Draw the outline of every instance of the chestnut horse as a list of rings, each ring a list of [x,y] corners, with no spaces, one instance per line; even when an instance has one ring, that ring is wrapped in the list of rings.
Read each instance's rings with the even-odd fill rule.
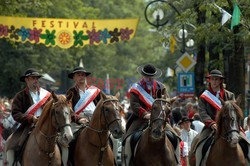
[[[215,141],[211,148],[210,152],[207,159],[206,165],[221,166],[221,165],[234,166],[243,166],[247,165],[245,159],[243,152],[239,144],[240,136],[240,123],[243,118],[242,110],[240,108],[235,101],[226,101],[221,109],[218,115],[216,123],[217,123],[217,129]]]
[[[150,122],[149,126],[144,130],[142,134],[136,149],[135,156],[132,162],[134,164],[132,165],[142,166],[140,165],[146,166],[150,166],[154,165],[161,166],[177,166],[177,163],[175,157],[175,152],[174,148],[166,135],[166,128],[169,114],[171,113],[170,101],[162,99],[156,99],[153,104],[152,107]]]
[[[70,104],[71,99],[66,99],[66,97],[62,95],[57,96],[52,92],[52,99],[47,103],[43,109],[42,113],[37,122],[36,126],[29,136],[27,143],[24,150],[22,161],[22,165],[27,166],[25,165],[32,166],[30,165],[43,166],[48,165],[57,166],[61,166],[61,155],[58,146],[56,142],[58,132],[60,132],[63,143],[68,144],[72,140],[73,136],[70,125],[71,119],[70,115],[72,110],[71,107],[71,102]],[[71,96],[68,97],[71,98]]]
[[[99,165],[110,166],[115,165],[115,160],[114,155],[108,141],[111,133],[115,139],[121,138],[123,134],[123,130],[121,124],[121,117],[120,113],[121,105],[118,100],[118,94],[115,96],[107,96],[102,93],[101,94],[103,98],[99,101],[88,126],[82,130],[77,140],[74,153],[74,162],[76,166],[95,166]]]
[[[191,166],[199,165],[205,165],[220,166],[224,165],[231,166],[245,166],[250,164],[247,164],[241,147],[239,143],[240,137],[240,125],[243,118],[243,114],[241,108],[238,106],[240,98],[238,97],[236,102],[234,101],[222,101],[222,107],[218,113],[216,118],[216,122],[217,128],[213,142],[210,148],[209,154],[204,159],[204,161],[195,161],[192,153],[189,154],[189,161]],[[192,146],[191,152],[197,143],[197,140]],[[197,152],[195,155],[199,155]],[[198,158],[198,156],[195,157]],[[250,147],[245,147],[248,148]]]

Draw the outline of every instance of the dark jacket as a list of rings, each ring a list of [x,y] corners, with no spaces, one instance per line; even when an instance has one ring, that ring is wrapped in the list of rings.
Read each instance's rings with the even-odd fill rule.
[[[210,104],[204,99],[200,97],[198,103],[198,108],[201,119],[205,124],[206,127],[210,127],[211,125],[215,123],[215,121],[217,110]],[[233,100],[235,100],[235,95],[231,92],[224,89],[224,101]]]
[[[72,108],[74,111],[74,108],[80,98],[80,96],[79,91],[77,87],[73,87],[69,89],[66,93],[66,95],[70,95],[68,94],[73,93],[72,104]],[[100,92],[93,101],[96,106],[97,104],[101,99],[101,97],[100,93],[102,92]]]
[[[21,123],[20,127],[14,132],[11,138],[8,142],[8,147],[6,148],[11,149],[16,148],[18,144],[21,145],[26,138],[32,126],[33,122],[33,115],[24,115],[24,114],[33,103],[32,97],[30,95],[28,88],[25,88],[16,94],[13,100],[12,107],[12,113],[13,119],[19,123]],[[52,98],[50,96],[42,107]]]
[[[148,111],[144,103],[141,101],[140,100],[138,95],[132,92],[131,94],[130,92],[130,105],[133,113],[132,114],[128,120],[126,127],[127,132],[126,133],[124,137],[125,138],[134,132],[138,130],[140,130],[148,126],[148,120],[143,119],[143,117]],[[158,98],[162,98],[162,94],[163,95],[168,97],[167,91],[165,87],[161,82],[157,81],[157,86],[155,96],[151,96],[155,99]]]

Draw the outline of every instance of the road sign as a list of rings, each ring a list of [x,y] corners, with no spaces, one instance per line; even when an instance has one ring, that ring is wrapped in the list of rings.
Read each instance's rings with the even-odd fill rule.
[[[178,73],[178,92],[181,93],[194,93],[195,89],[194,74],[193,72],[189,72],[185,73]]]
[[[179,67],[185,72],[188,72],[196,63],[196,61],[190,56],[189,55],[186,51],[176,62]]]

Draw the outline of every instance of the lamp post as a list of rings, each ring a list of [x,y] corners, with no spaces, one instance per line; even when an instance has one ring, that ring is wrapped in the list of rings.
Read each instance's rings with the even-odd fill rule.
[[[159,27],[166,25],[169,21],[170,19],[164,17],[166,17],[162,8],[163,4],[165,4],[171,8],[175,12],[180,16],[181,15],[180,13],[175,6],[171,3],[164,0],[157,0],[153,1],[150,1],[152,2],[148,3],[145,9],[144,13],[146,21],[151,25],[159,29]],[[181,52],[184,53],[186,52],[186,39],[188,34],[184,24],[182,24],[182,29],[180,30],[178,35],[181,40],[182,38],[182,48]],[[156,19],[152,21],[151,19],[150,21],[150,17],[148,14],[149,8],[151,11],[154,7],[155,8],[157,9],[153,12],[153,16],[150,16]],[[190,46],[192,43],[192,41],[188,41]],[[155,21],[157,22],[155,23],[154,21]]]

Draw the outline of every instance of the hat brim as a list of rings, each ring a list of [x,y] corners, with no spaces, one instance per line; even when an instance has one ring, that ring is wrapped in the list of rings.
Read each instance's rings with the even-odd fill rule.
[[[68,78],[73,79],[74,74],[78,72],[82,72],[85,73],[86,77],[90,75],[92,73],[90,72],[85,71],[81,70],[77,70],[79,71],[75,71],[68,74]]]
[[[192,123],[194,120],[192,119],[186,119],[186,120],[179,122],[179,126],[180,125],[183,123],[188,121]]]
[[[147,77],[158,78],[162,75],[162,71],[160,69],[156,68],[156,71],[154,75],[149,75],[143,72],[143,70],[142,70],[144,66],[140,66],[137,68],[137,72],[142,75]]]
[[[211,75],[204,77],[208,79],[211,77],[219,77],[223,79],[224,79],[226,78],[220,75],[215,74],[211,74]]]
[[[38,75],[34,74],[36,75],[32,74],[34,75],[22,76],[20,77],[20,81],[23,82],[25,82],[25,78],[30,76],[33,77],[37,77],[41,78],[42,76],[43,75]]]

